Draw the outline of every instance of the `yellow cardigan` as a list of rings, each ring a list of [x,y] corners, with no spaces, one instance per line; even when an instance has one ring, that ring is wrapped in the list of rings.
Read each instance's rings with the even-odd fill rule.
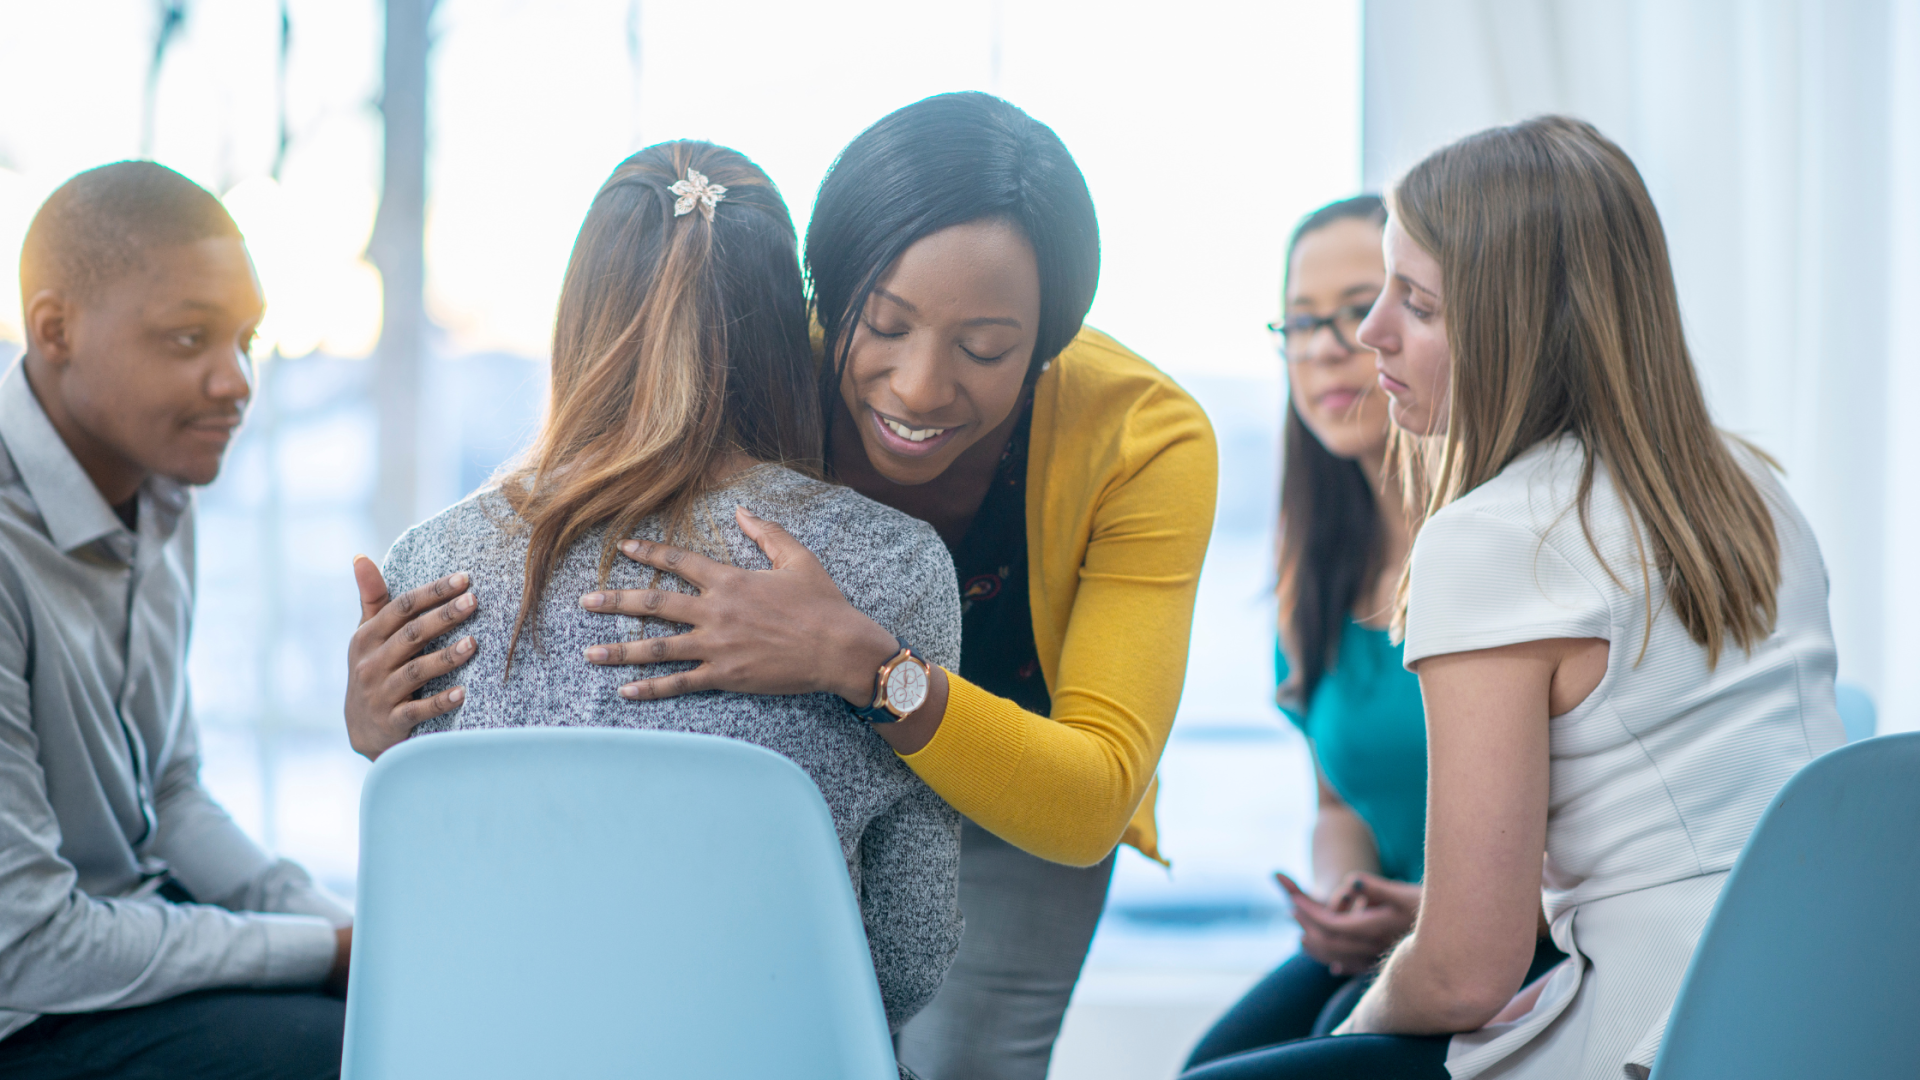
[[[1167,376],[1107,336],[1086,327],[1036,383],[1026,493],[1030,600],[1038,658],[1052,699],[1052,717],[1030,713],[949,673],[950,695],[945,717],[929,745],[902,759],[954,808],[1001,838],[1045,859],[1079,866],[1097,864],[1121,841],[1158,860],[1154,773],[1172,726],[1185,675],[1195,594],[1214,518],[1218,461],[1212,428],[1199,405]]]

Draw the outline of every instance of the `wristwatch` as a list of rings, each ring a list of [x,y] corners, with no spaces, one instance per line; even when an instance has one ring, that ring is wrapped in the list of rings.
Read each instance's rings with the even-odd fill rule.
[[[930,665],[918,656],[903,642],[899,642],[899,651],[879,667],[876,676],[876,691],[873,703],[865,708],[853,707],[853,711],[860,719],[873,724],[895,723],[920,708],[926,701],[930,686]]]

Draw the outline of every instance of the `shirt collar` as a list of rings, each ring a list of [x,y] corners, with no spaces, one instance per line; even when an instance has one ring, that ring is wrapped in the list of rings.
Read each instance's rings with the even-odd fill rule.
[[[0,437],[56,548],[69,553],[103,537],[130,533],[84,471],[50,421],[27,380],[23,360],[16,362],[0,381]],[[190,498],[182,484],[160,477],[150,477],[140,488],[140,528],[163,541],[171,537]]]

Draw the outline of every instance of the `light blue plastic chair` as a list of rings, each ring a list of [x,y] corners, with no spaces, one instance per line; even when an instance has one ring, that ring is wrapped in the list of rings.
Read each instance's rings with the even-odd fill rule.
[[[1849,743],[1874,736],[1877,728],[1877,712],[1874,701],[1864,688],[1848,683],[1838,683],[1836,687],[1836,703]]]
[[[1775,796],[1731,873],[1682,982],[1652,1075],[1653,1080],[1779,1080],[1833,1077],[1849,1080],[1909,1080],[1920,1075],[1920,920],[1914,910],[1920,879],[1920,732],[1877,737],[1831,751],[1800,770]]]
[[[712,736],[599,729],[531,728],[438,734],[406,742],[381,757],[363,787],[359,893],[344,1056],[345,1080],[527,1080],[534,1077],[894,1080],[898,1077],[864,932],[829,812],[807,774],[764,748]]]

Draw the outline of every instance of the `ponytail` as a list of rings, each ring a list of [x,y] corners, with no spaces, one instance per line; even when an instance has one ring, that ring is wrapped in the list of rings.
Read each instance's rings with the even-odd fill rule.
[[[619,542],[655,513],[665,517],[669,541],[686,542],[697,500],[709,489],[715,465],[733,450],[818,474],[822,437],[793,228],[784,203],[765,174],[739,153],[700,142],[675,142],[649,148],[624,161],[597,194],[573,248],[556,317],[548,414],[524,462],[501,478],[501,492],[529,532],[524,588],[509,647],[507,671],[524,630],[537,637],[537,610],[552,571],[574,543],[595,527],[607,527],[600,557],[600,580],[609,576]],[[691,169],[727,189],[721,201],[676,214],[674,188]]]

